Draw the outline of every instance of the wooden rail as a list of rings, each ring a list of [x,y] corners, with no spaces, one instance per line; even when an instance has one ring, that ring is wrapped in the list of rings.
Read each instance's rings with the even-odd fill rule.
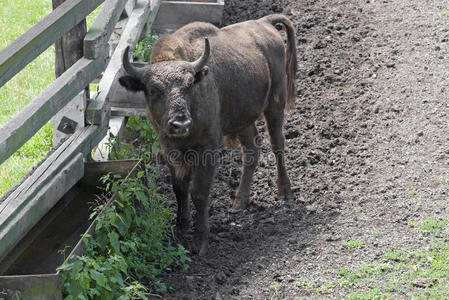
[[[104,139],[110,125],[119,131],[125,125],[125,118],[121,117],[110,123],[111,109],[111,100],[117,95],[118,79],[124,73],[121,62],[124,51],[129,46],[133,52],[142,32],[149,33],[154,23],[163,29],[175,29],[184,23],[196,20],[210,21],[219,24],[223,0],[204,0],[200,3],[179,1],[164,1],[159,15],[160,0],[66,0],[44,19],[0,52],[0,87],[3,85],[52,44],[77,24],[103,2],[102,8],[83,40],[83,56],[60,76],[44,91],[0,129],[0,164],[4,162],[57,113],[76,103],[73,99],[101,74],[97,93],[90,99],[81,124],[34,172],[0,203],[0,266],[7,255],[27,233],[84,174],[83,161],[99,143],[105,145]],[[121,15],[128,16],[128,20],[116,48],[110,57],[109,40]],[[143,113],[135,107],[129,111],[118,111],[118,115],[134,115]]]
[[[92,151],[106,135],[108,129],[109,117],[108,95],[114,93],[117,77],[121,70],[121,65],[118,61],[127,45],[134,48],[147,22],[148,15],[159,6],[159,0],[105,0],[67,0],[36,25],[0,52],[0,87],[65,33],[82,20],[100,4],[104,3],[93,24],[85,36],[83,44],[84,56],[68,69],[37,97],[0,129],[0,164],[14,153],[57,113],[69,103],[96,78],[102,74],[96,101],[91,103],[100,103],[101,118],[96,118],[97,122],[87,127],[81,126],[54,152],[49,155],[45,161],[0,204],[0,263],[20,240],[77,181],[84,175],[83,158],[90,155]],[[129,20],[121,41],[110,59],[108,41],[125,7]]]
[[[106,63],[105,57],[91,60],[83,58],[76,63],[59,77],[59,78],[22,110],[0,129],[0,164],[4,161],[17,150],[39,130],[44,125],[77,94],[81,91],[104,70]]]
[[[88,105],[86,117],[89,124],[102,124],[110,111],[109,99],[114,95],[117,85],[117,79],[124,74],[122,66],[122,57],[125,50],[129,45],[131,51],[135,50],[134,49],[148,20],[149,27],[156,16],[158,10],[160,1],[142,0],[138,0],[130,17],[125,29],[106,69],[105,74],[99,84],[99,90],[98,97]]]
[[[28,64],[68,31],[82,20],[105,0],[71,0],[64,3],[54,10],[41,21],[0,52],[0,87],[2,86],[17,73],[23,69]]]

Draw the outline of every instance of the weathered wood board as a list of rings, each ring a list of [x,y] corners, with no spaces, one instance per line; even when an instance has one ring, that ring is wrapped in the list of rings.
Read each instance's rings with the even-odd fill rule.
[[[161,1],[159,12],[153,24],[153,29],[162,33],[171,32],[189,23],[196,21],[208,22],[217,25],[221,24],[223,10],[224,4],[224,0],[217,0],[213,2],[209,1],[200,2],[192,1],[193,2],[185,1]]]
[[[105,0],[71,0],[63,3],[53,11],[40,22],[34,26],[8,46],[3,49],[0,53],[0,87],[2,86],[29,63],[44,51],[59,38],[81,21],[92,11],[101,4]]]
[[[119,43],[114,52],[99,84],[99,90],[97,98],[89,104],[86,115],[88,124],[96,124],[98,125],[104,123],[107,118],[107,112],[109,109],[109,100],[114,95],[118,82],[118,78],[124,74],[122,67],[122,57],[125,50],[129,45],[130,51],[134,50],[144,28],[150,22],[155,19],[158,9],[160,0],[150,1],[152,0],[138,0],[124,30]]]
[[[6,291],[6,295],[2,294],[7,299],[15,299],[13,294],[20,285],[20,299],[34,299],[57,300],[62,299],[62,291],[61,291],[59,274],[38,274],[40,275],[16,276],[0,276],[0,288]]]
[[[89,59],[93,59],[99,57],[106,56],[109,51],[108,42],[114,28],[114,27],[123,11],[127,0],[111,0],[105,2],[93,24],[91,26],[84,39],[84,56]]]
[[[57,173],[47,185],[38,191],[33,190],[29,190],[27,196],[18,198],[8,199],[4,202],[6,204],[0,213],[0,240],[2,241],[0,245],[0,261],[26,234],[55,204],[84,174],[84,164],[82,154],[78,154],[61,172]],[[30,201],[20,201],[25,198]]]
[[[55,65],[54,67],[56,78],[60,76],[81,58],[83,57],[83,48],[84,38],[87,32],[87,28],[86,19],[84,19],[68,31],[60,38],[55,41]],[[84,113],[89,91],[86,89],[77,95],[61,110],[51,119],[53,130],[53,145],[58,145],[70,135],[78,127],[84,127]],[[53,9],[57,9],[58,6],[70,0],[52,0]],[[64,126],[60,121],[65,121],[69,120],[74,122],[68,127],[66,121]]]
[[[161,1],[159,10],[152,24],[151,29],[163,34],[164,33],[171,32],[193,21],[200,21],[209,22],[219,25],[221,21],[224,4],[224,0],[214,0],[184,1],[176,0],[174,1]],[[115,92],[110,99],[111,111],[111,115],[116,116],[146,116],[146,101],[143,93],[136,93],[130,92],[121,86],[117,85]]]
[[[111,106],[116,109],[123,108],[127,108],[146,109],[146,103],[145,94],[142,92],[130,92],[120,85],[116,87],[116,91],[114,95],[111,99]]]
[[[73,65],[68,71],[64,73],[42,93],[16,115],[6,124],[0,128],[0,164],[4,161],[24,144],[28,140],[76,95],[83,89],[104,70],[106,62],[104,58],[90,60],[83,58]]]
[[[46,212],[66,191],[82,177],[84,171],[78,166],[82,161],[82,157],[88,155],[93,147],[99,143],[106,133],[107,127],[92,126],[83,128],[76,132],[54,152],[10,195],[0,205],[0,253],[0,261],[23,236]],[[74,164],[73,159],[80,155],[80,158]]]
[[[111,116],[109,123],[109,129],[106,135],[96,148],[92,158],[96,161],[103,161],[108,160],[111,152],[111,144],[117,141],[114,138],[121,139],[124,130],[126,126],[126,118],[123,116]]]

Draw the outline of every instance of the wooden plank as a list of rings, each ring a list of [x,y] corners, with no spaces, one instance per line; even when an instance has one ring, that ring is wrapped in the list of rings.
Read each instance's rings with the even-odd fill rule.
[[[133,10],[136,3],[136,0],[128,0],[125,6],[123,13],[121,17],[123,18],[127,18],[131,15]]]
[[[78,60],[83,56],[83,40],[87,29],[86,24],[86,20],[84,19],[72,28],[65,33],[62,37],[56,40],[55,45],[55,73],[56,77],[58,77],[74,64]],[[61,5],[70,0],[52,0],[52,5],[54,10]]]
[[[52,182],[56,176],[65,168],[70,175],[71,167],[66,167],[80,152],[83,157],[91,153],[91,149],[101,141],[106,134],[107,128],[103,127],[92,126],[83,128],[75,133],[42,163],[29,178],[24,181],[5,201],[0,204],[0,242],[0,262],[7,253],[8,249],[15,244],[16,239],[14,234],[20,234],[31,228],[28,223],[36,221],[41,217],[40,208],[47,200],[46,196],[57,198],[59,190],[55,190],[54,187],[61,187],[61,182]],[[20,222],[21,226],[25,226],[27,230],[23,230],[20,226],[15,226],[17,220],[25,216],[28,221]],[[74,174],[68,177],[77,178]],[[33,206],[33,209],[26,208]],[[45,191],[50,191],[47,195]],[[35,218],[35,214],[40,215]]]
[[[2,292],[1,296],[7,299],[17,299],[16,296],[20,299],[41,299],[56,300],[63,299],[62,297],[59,274],[40,274],[38,275],[14,276],[0,276],[0,288],[2,288]],[[19,296],[14,292],[19,291]]]
[[[86,58],[93,59],[103,56],[109,52],[108,42],[114,28],[126,4],[126,0],[107,0],[100,9],[100,11],[85,37],[84,42],[84,55]]]
[[[127,116],[125,117],[134,116],[147,117],[146,109],[140,108],[135,108],[115,107],[111,107],[111,116]]]
[[[64,117],[76,122],[75,130],[85,126],[85,111],[87,104],[87,98],[86,91],[84,90],[70,100],[68,104],[63,107],[51,120],[52,125],[53,129],[53,145],[56,146],[58,145],[72,133],[65,133],[57,129]]]
[[[43,92],[16,115],[5,125],[0,130],[0,164],[25,143],[29,139],[75,96],[89,84],[94,79],[99,75],[106,65],[105,59],[90,60],[82,58]]]
[[[55,220],[71,203],[75,196],[76,192],[73,192],[74,189],[77,190],[76,186],[78,182],[75,186],[75,187],[66,192],[62,198],[48,211],[46,215],[39,220],[36,224],[16,245],[13,250],[8,253],[0,262],[0,274],[7,275],[12,275],[23,274],[23,270],[16,272],[17,268],[11,266],[19,264],[21,263],[17,260],[25,253],[26,253],[28,248],[32,247],[33,243],[38,243],[42,246],[42,241],[37,240],[40,235],[44,233]],[[83,181],[88,171],[86,167],[86,163],[84,163],[84,176],[77,182]],[[31,265],[26,270],[27,274],[37,274],[31,270]],[[43,250],[45,246],[38,250],[39,251]],[[38,266],[43,262],[39,261]],[[43,271],[38,273],[43,274]],[[33,249],[33,254],[35,253]]]
[[[109,111],[104,107],[108,107],[110,98],[114,95],[118,82],[118,78],[124,74],[122,67],[122,57],[125,50],[129,45],[131,53],[134,50],[136,45],[146,24],[150,26],[157,14],[160,2],[160,0],[150,1],[152,0],[138,0],[133,11],[120,40],[114,52],[99,84],[99,90],[97,98],[89,104],[86,115],[87,121],[90,124],[102,124],[108,119],[105,116],[105,112]]]
[[[77,154],[80,152],[86,155],[103,139],[107,131],[107,127],[88,126],[77,131],[54,152],[34,171],[32,175],[23,182],[5,201],[0,204],[0,228],[2,227],[4,222],[3,213],[8,205],[9,206],[11,201],[20,201],[18,200],[13,200],[19,198],[30,190],[37,188],[37,185],[45,185],[49,180],[54,172],[57,172]]]
[[[144,92],[137,92],[137,93],[129,91],[125,88],[120,85],[118,85],[115,93],[113,97],[110,101],[111,107],[118,108],[135,108],[146,109],[146,98]]]
[[[61,75],[81,58],[83,57],[83,41],[86,34],[86,19],[84,19],[76,25],[55,42],[55,66],[54,66],[56,78],[60,77]],[[59,145],[62,140],[66,139],[69,134],[68,132],[63,132],[58,130],[59,124],[62,118],[65,117],[77,122],[79,126],[84,126],[85,99],[88,99],[89,91],[87,88],[84,92],[74,97],[70,103],[52,119],[53,135],[53,145]],[[69,0],[52,0],[53,10]]]
[[[123,116],[118,117],[114,116],[109,119],[109,129],[107,133],[105,138],[99,143],[93,155],[93,159],[96,161],[104,161],[108,160],[111,152],[111,144],[117,141],[114,138],[121,139],[124,129],[126,126],[126,118]]]
[[[207,2],[197,2],[175,1],[162,1],[160,7],[159,12],[153,24],[153,29],[159,32],[171,32],[187,24],[195,21],[208,22],[217,25],[221,24],[224,3],[222,1],[213,3]]]
[[[27,194],[21,195],[21,197],[6,200],[6,204],[0,214],[0,220],[5,220],[1,223],[0,232],[0,262],[28,232],[59,200],[68,190],[74,186],[79,179],[81,179],[84,173],[84,165],[83,156],[80,152],[62,171],[52,175],[51,180],[45,186],[39,185],[31,189],[27,190]]]
[[[30,62],[39,55],[65,33],[81,21],[92,11],[105,0],[70,0],[62,4],[48,15],[41,21],[5,48],[0,53],[0,87],[2,86],[17,73],[21,70]]]

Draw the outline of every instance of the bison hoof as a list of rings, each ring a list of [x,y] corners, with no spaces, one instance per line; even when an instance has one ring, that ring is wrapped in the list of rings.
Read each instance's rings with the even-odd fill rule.
[[[294,194],[292,192],[290,187],[289,186],[287,187],[281,188],[279,192],[280,199],[284,200],[285,201],[289,201],[294,200]]]
[[[248,199],[244,200],[241,198],[236,197],[233,202],[232,207],[233,209],[238,210],[243,210],[247,208],[249,202]]]
[[[206,242],[207,243],[202,243],[200,246],[199,252],[198,255],[201,256],[205,256],[207,252],[208,248],[208,243]]]
[[[196,238],[193,247],[193,252],[196,253],[200,256],[202,256],[206,255],[208,248],[208,239],[203,237],[201,238]]]
[[[208,239],[209,234],[207,233],[201,233],[197,232],[194,236],[194,247],[193,249],[196,254],[197,252],[199,256],[203,256],[206,255],[209,243],[209,237]]]
[[[190,228],[192,224],[190,223],[192,223],[191,219],[179,218],[178,219],[176,225],[177,229],[182,233],[187,233]]]

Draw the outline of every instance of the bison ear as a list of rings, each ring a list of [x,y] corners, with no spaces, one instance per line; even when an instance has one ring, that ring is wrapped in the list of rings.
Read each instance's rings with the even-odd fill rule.
[[[142,91],[146,93],[146,88],[144,84],[139,80],[134,78],[135,77],[127,76],[123,76],[119,78],[119,83],[128,90],[130,91],[137,92]]]
[[[194,83],[197,83],[204,79],[208,73],[208,67],[206,66],[204,66],[200,71],[195,74],[195,78]]]

